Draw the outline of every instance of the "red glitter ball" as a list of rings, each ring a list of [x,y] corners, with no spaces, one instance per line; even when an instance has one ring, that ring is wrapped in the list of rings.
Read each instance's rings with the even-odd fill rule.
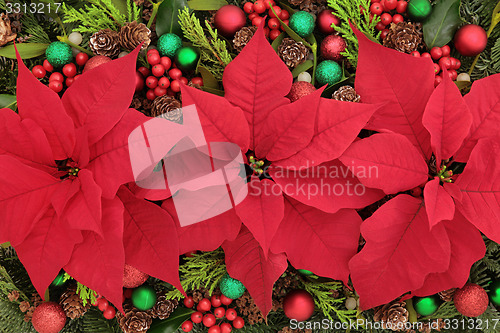
[[[327,60],[340,61],[343,57],[342,52],[344,52],[346,48],[346,43],[344,39],[340,36],[336,35],[328,35],[322,42],[320,48],[320,52],[322,57]]]
[[[149,278],[148,274],[144,273],[132,266],[125,264],[123,280],[123,287],[126,288],[135,288],[141,285]]]
[[[293,83],[290,91],[288,95],[286,96],[292,101],[290,102],[294,102],[303,97],[310,94],[316,90],[316,89],[311,83],[303,81],[300,81]]]
[[[488,295],[486,291],[480,286],[476,284],[472,283],[468,283],[462,288],[456,291],[454,295],[454,303],[458,311],[463,315],[469,317],[477,317],[484,313],[488,307],[489,301]]]
[[[58,303],[52,302],[46,302],[42,303],[34,310],[32,318],[32,323],[35,329],[39,333],[57,333],[61,331],[64,327],[66,322],[66,315],[62,307]]]
[[[106,63],[112,60],[111,58],[104,56],[94,56],[87,61],[83,70],[83,73],[94,68]]]

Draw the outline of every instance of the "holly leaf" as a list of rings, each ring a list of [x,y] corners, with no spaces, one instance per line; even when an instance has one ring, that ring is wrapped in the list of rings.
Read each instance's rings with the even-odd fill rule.
[[[460,4],[460,0],[438,0],[434,4],[430,15],[423,24],[423,32],[424,40],[429,49],[435,47],[442,47],[451,41],[457,29],[462,22],[459,11]]]
[[[158,36],[160,36],[166,33],[173,33],[178,35],[182,35],[182,31],[179,23],[178,17],[179,11],[188,5],[187,0],[164,0],[158,8],[158,11],[156,19],[156,32]]]
[[[426,184],[424,188],[424,196],[426,211],[429,220],[429,224],[431,228],[440,222],[446,220],[452,220],[454,216],[455,212],[455,204],[452,198],[440,184],[440,180],[436,178]]]

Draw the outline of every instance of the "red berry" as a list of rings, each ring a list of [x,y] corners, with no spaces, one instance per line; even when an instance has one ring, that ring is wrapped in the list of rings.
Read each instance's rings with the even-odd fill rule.
[[[153,66],[151,71],[154,76],[159,77],[163,76],[165,72],[165,68],[164,66],[160,64],[157,64]]]
[[[84,66],[88,60],[89,58],[89,57],[86,53],[80,52],[82,53],[78,53],[75,58],[76,63],[80,66]]]
[[[276,18],[273,18],[269,19],[268,23],[268,27],[271,29],[279,29],[280,25],[280,23],[278,19]]]
[[[440,47],[433,47],[430,52],[432,59],[437,60],[439,60],[442,56],[443,58],[443,53]]]
[[[212,295],[211,299],[211,303],[212,307],[218,308],[219,307],[223,304],[222,303],[219,295],[213,294],[215,295]]]
[[[452,66],[451,68],[456,70],[460,68],[461,64],[461,63],[458,59],[451,57],[453,58],[450,58]]]
[[[170,86],[170,82],[168,78],[166,77],[161,77],[158,81],[158,86],[160,86],[162,88],[166,89]],[[194,303],[193,304],[194,306]]]
[[[50,81],[48,87],[54,91],[54,92],[58,93],[63,90],[63,85],[61,81]]]
[[[270,39],[274,41],[281,33],[281,31],[277,29],[273,29],[273,31],[272,29],[269,35]]]
[[[182,324],[181,329],[185,332],[190,332],[193,328],[193,323],[190,321],[188,320],[186,321]]]
[[[397,8],[398,2],[397,0],[385,0],[385,8],[389,11],[393,10]]]
[[[158,80],[157,78],[153,76],[150,76],[146,78],[146,86],[151,89],[152,89],[156,88],[158,84]]]
[[[380,3],[372,3],[370,7],[370,11],[372,14],[380,16],[383,12],[383,11],[382,7]]]
[[[422,56],[421,55],[418,51],[414,51],[410,53],[410,55],[418,58]]]
[[[435,87],[437,87],[442,81],[442,77],[438,75],[438,76],[435,77],[434,86]]]
[[[98,302],[100,298],[101,297],[96,297],[94,302],[91,303],[92,306],[98,306]]]
[[[181,82],[185,85],[189,84],[188,83],[188,79],[184,77],[182,77],[178,80]]]
[[[165,69],[166,70],[170,69],[172,62],[170,58],[165,56],[160,58],[160,63]]]
[[[182,77],[182,71],[180,69],[174,68],[170,70],[169,71],[168,73],[171,79],[176,80]]]
[[[192,296],[188,296],[186,297],[185,297],[183,301],[184,305],[188,308],[192,308],[194,305],[194,300]],[[167,88],[169,87],[165,87],[163,88]],[[160,80],[161,82],[161,79]]]
[[[192,252],[188,252],[184,254],[186,257],[194,257],[192,256],[198,252],[196,251],[190,251]]]
[[[75,81],[82,75],[80,74],[79,74],[75,76],[74,79]]]
[[[279,16],[282,21],[287,20],[290,18],[290,15],[287,10],[282,10],[280,15]]]
[[[275,5],[275,4],[274,0],[263,0],[265,1],[265,5],[267,9],[270,9],[270,7]]]
[[[404,20],[403,16],[400,14],[395,14],[392,18],[392,22],[396,24],[403,22]]]
[[[125,292],[123,293],[125,298],[128,299],[130,299],[132,297],[133,289],[131,288],[127,288],[123,291]]]
[[[221,333],[221,329],[218,325],[214,325],[216,326],[213,326],[208,329],[208,333]]]
[[[253,5],[254,4],[250,2],[246,2],[243,7],[244,12],[248,14],[250,14],[254,12]]]
[[[110,305],[103,311],[103,314],[104,318],[110,320],[114,318],[116,314],[116,311],[114,307]]]
[[[451,67],[451,61],[449,57],[442,57],[439,61],[439,66],[442,68],[450,69]]]
[[[384,39],[386,38],[389,32],[389,29],[386,29],[382,30],[381,34],[381,38]]]
[[[163,88],[159,86],[156,86],[158,87],[154,88],[154,94],[158,97],[165,95],[167,93],[167,89]]]
[[[377,23],[375,28],[379,31],[381,31],[385,29],[386,25],[384,25],[381,21]]]
[[[48,61],[46,58],[43,63],[43,65],[44,69],[48,72],[52,72],[54,68],[53,67]]]
[[[282,9],[278,6],[273,6],[273,10],[269,9],[268,13],[271,18],[276,18],[281,16]],[[274,9],[274,13],[273,11]],[[276,12],[276,16],[275,14]]]
[[[265,1],[258,0],[256,1],[255,1],[253,5],[253,9],[255,12],[260,14],[265,12],[266,10],[266,6],[264,2]]]
[[[205,298],[198,303],[197,310],[201,312],[206,312],[210,310],[211,308],[211,303],[209,299]],[[173,81],[171,87],[174,92],[179,92],[174,90],[174,82],[179,82],[177,81]]]
[[[191,321],[195,323],[201,323],[203,319],[203,314],[200,312],[198,311],[191,314]]]
[[[268,38],[270,33],[270,29],[268,27],[264,27],[264,33],[266,38]]]
[[[147,51],[147,56],[148,56],[153,53],[159,54],[159,51],[156,49],[151,49]]]
[[[203,323],[206,327],[210,327],[216,324],[216,319],[214,315],[210,313],[207,314],[205,314],[203,318]]]
[[[235,309],[231,308],[230,308],[226,310],[226,317],[229,321],[233,321],[236,317],[237,319],[237,313]]]
[[[408,3],[408,2],[404,0],[399,0],[397,4],[396,11],[401,14],[405,13],[407,9]]]
[[[381,3],[383,10],[384,11],[388,11],[385,6],[385,0],[380,0],[379,2]]]
[[[220,325],[221,331],[221,333],[229,333],[232,331],[232,327],[231,324],[227,323],[223,323]]]
[[[148,55],[147,56],[147,62],[151,65],[155,65],[160,63],[161,58],[158,52],[153,52]]]
[[[75,79],[72,77],[70,77],[66,79],[65,82],[66,86],[69,87],[73,84]]]
[[[259,15],[259,14],[254,12],[254,13],[249,14],[248,19],[251,21],[256,17],[260,16]]]
[[[439,65],[440,64],[434,63],[433,64],[435,75],[437,75],[440,71],[441,69]]]
[[[150,100],[154,100],[156,97],[156,93],[155,95],[154,89],[149,89],[146,94],[147,99]]]
[[[385,26],[389,25],[392,21],[392,16],[388,13],[383,13],[381,16],[381,21]]]
[[[289,20],[287,19],[288,20],[283,20],[283,23],[281,26],[281,29],[284,30],[284,28],[283,24],[285,25],[286,26],[290,25],[289,24]]]
[[[230,298],[229,298],[222,294],[221,296],[221,300],[222,304],[226,305],[230,305],[231,304],[233,300]]]
[[[203,86],[203,79],[200,77],[195,77],[191,79],[191,81],[193,84],[197,84],[198,85]]]
[[[75,64],[74,63],[70,63],[63,66],[62,72],[63,72],[65,76],[70,77],[74,77],[77,73],[77,69]]]
[[[233,327],[237,329],[240,329],[244,327],[244,320],[243,318],[238,316],[239,317],[236,317],[233,321]]]
[[[103,311],[107,308],[109,304],[107,300],[103,298],[102,298],[100,299],[99,299],[98,303],[97,307],[98,305],[99,310]]]
[[[253,19],[252,20],[252,25],[255,26],[260,26],[261,23],[264,18],[259,16],[258,16]]]
[[[215,317],[219,318],[223,318],[225,314],[225,309],[223,307],[219,307],[215,309],[214,312]]]
[[[40,79],[46,76],[46,71],[44,67],[40,65],[37,65],[33,67],[32,72],[35,77]]]
[[[64,77],[61,73],[57,72],[55,72],[51,74],[49,78],[49,82],[56,81],[62,82],[64,81]]]
[[[430,59],[432,58],[430,54],[431,53],[426,52],[424,53],[422,53],[421,56],[423,58],[430,58]]]
[[[451,74],[451,78],[453,82],[454,81],[457,79],[458,75],[457,71],[453,69],[450,69],[449,74]]]
[[[149,74],[149,69],[145,67],[142,66],[138,68],[138,71],[145,77],[147,77]]]
[[[445,45],[441,47],[441,49],[443,56],[450,56],[451,49],[450,48],[448,45]]]

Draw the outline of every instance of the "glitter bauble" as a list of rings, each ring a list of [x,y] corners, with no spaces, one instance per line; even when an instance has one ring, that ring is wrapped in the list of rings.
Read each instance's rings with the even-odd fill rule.
[[[53,67],[58,68],[62,67],[67,64],[71,62],[73,58],[73,52],[71,46],[65,43],[57,41],[59,42],[54,42],[50,44],[46,50],[45,54],[48,61]]]
[[[157,48],[161,56],[166,56],[172,58],[175,54],[182,46],[182,39],[178,36],[175,34],[171,33],[166,33],[159,37],[157,44]]]
[[[125,264],[124,270],[123,283],[123,287],[126,288],[135,288],[141,285],[149,278],[148,274],[142,272],[134,267],[127,264]]]
[[[315,24],[314,17],[309,13],[305,11],[298,11],[291,16],[289,20],[289,27],[301,37],[306,37],[311,34],[314,29]]]
[[[469,317],[477,317],[483,314],[486,310],[488,306],[489,302],[489,298],[487,292],[480,286],[476,284],[472,283],[467,283],[463,288],[459,289],[455,292],[453,300],[456,308],[462,315]]]
[[[244,11],[240,8],[234,5],[225,5],[220,8],[216,13],[214,17],[214,24],[217,29],[219,33],[226,37],[231,37],[239,30],[246,25],[246,17]]]
[[[338,17],[334,15],[331,9],[325,9],[319,13],[317,17],[317,24],[318,28],[322,33],[327,34],[331,34],[335,32],[335,30],[332,25],[336,26],[340,25],[340,21]]]
[[[226,273],[223,277],[220,282],[220,286],[219,286],[222,294],[227,297],[231,299],[236,299],[242,296],[246,289],[244,285],[239,280],[232,278]]]
[[[323,85],[327,84],[332,85],[339,82],[342,78],[342,69],[340,65],[336,62],[331,60],[325,60],[318,65],[316,69],[316,79],[319,84]]]
[[[311,83],[304,81],[299,81],[294,83],[293,83],[290,91],[288,95],[286,96],[291,100],[289,101],[294,102],[301,98],[314,92],[316,89]]]
[[[283,301],[283,309],[286,316],[290,319],[294,319],[298,321],[302,321],[306,320],[310,318],[314,312],[315,307],[313,298],[308,292],[304,290],[299,289],[292,291],[286,295]]]
[[[53,302],[45,302],[37,306],[33,313],[32,320],[33,326],[38,333],[57,333],[61,331],[64,327],[66,322],[66,315],[61,305],[57,303]]]
[[[346,46],[347,46],[345,40],[341,36],[335,35],[328,35],[322,42],[320,48],[320,53],[323,58],[327,60],[331,60],[338,61],[344,57],[341,53],[345,52]]]
[[[89,59],[85,65],[84,69],[83,69],[82,73],[84,73],[87,71],[97,67],[110,61],[111,61],[111,58],[105,56],[101,56],[97,55],[99,56],[95,56]]]

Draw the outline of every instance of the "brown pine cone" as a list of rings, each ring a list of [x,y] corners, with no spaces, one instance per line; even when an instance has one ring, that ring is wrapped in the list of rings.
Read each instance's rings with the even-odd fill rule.
[[[87,302],[85,306],[83,305],[83,301],[76,292],[76,286],[71,286],[62,294],[60,298],[59,303],[62,307],[68,318],[73,319],[80,318],[89,310],[91,306],[90,302]]]
[[[7,296],[8,297],[9,301],[14,302],[12,301],[16,301],[18,300],[20,295],[19,291],[15,290],[14,290],[10,292],[9,293]]]
[[[22,26],[22,22],[21,20],[24,15],[23,11],[18,12],[20,13],[14,13],[14,12],[7,14],[7,16],[10,21],[10,25],[12,32],[17,34],[21,32]],[[6,1],[9,2],[13,2],[11,1]]]
[[[140,49],[146,49],[150,45],[151,39],[151,32],[149,28],[144,24],[133,21],[122,26],[120,31],[119,36],[120,45],[126,50],[131,51],[135,49],[140,43],[145,42]]]
[[[89,45],[91,49],[95,55],[100,55],[110,57],[115,57],[120,53],[119,36],[118,32],[108,29],[98,31],[91,36],[89,40]]]
[[[118,311],[116,314],[116,317],[120,327],[124,333],[134,333],[147,332],[151,326],[152,320],[151,316],[146,312],[141,311],[134,307],[130,304],[125,304],[123,308],[125,315]]]
[[[0,46],[6,45],[8,43],[14,40],[17,36],[17,34],[13,32],[11,28],[11,24],[9,18],[6,14],[2,13],[0,16]]]
[[[438,293],[439,296],[443,301],[448,302],[452,301],[453,299],[453,297],[457,289],[458,288],[452,288]]]
[[[300,42],[296,42],[296,41],[290,38],[284,38],[278,48],[278,53],[280,57],[285,63],[288,67],[293,68],[306,61],[309,55],[309,49]]]
[[[333,93],[332,98],[339,101],[353,102],[357,103],[360,102],[361,96],[356,93],[355,89],[350,86],[346,85],[339,88],[338,90]]]
[[[146,0],[133,0],[135,4],[139,7],[143,5],[145,1]]]
[[[272,310],[276,311],[282,308],[284,298],[290,290],[297,289],[299,288],[299,278],[296,272],[288,269],[282,275],[275,283],[273,289],[273,305]]]
[[[374,321],[383,321],[383,329],[390,329],[394,331],[397,331],[404,327],[404,324],[408,321],[409,317],[409,311],[405,308],[406,304],[405,302],[394,301],[390,303],[375,309]]]
[[[203,299],[204,298],[210,298],[211,296],[208,290],[203,287],[193,291],[192,296],[195,303],[197,303]],[[213,293],[216,294],[216,292]]]
[[[21,312],[25,313],[29,310],[30,306],[30,303],[28,301],[24,301],[20,303],[19,307]]]
[[[383,45],[389,48],[391,48],[404,53],[410,53],[417,50],[420,47],[423,40],[422,37],[422,30],[421,32],[422,25],[419,23],[415,24],[410,22],[401,22],[397,24],[391,23],[389,28],[389,32],[386,37],[383,41]]]
[[[298,6],[300,10],[309,12],[315,15],[321,11],[326,8],[326,0],[288,0],[289,3],[293,6]]]
[[[181,104],[179,100],[174,97],[166,95],[158,97],[154,100],[151,112],[151,117],[156,117],[162,115],[162,118],[164,118],[177,123],[182,123],[182,115]]]
[[[246,290],[243,295],[235,301],[237,309],[237,312],[248,318],[247,320],[250,325],[253,325],[257,323],[261,323],[264,319],[264,317],[259,309],[256,305],[253,299]]]
[[[38,305],[40,305],[43,301],[39,295],[38,293],[33,293],[31,299],[30,298],[30,303],[26,302],[29,307],[28,308],[25,315],[24,320],[26,322],[30,322],[34,311]],[[23,311],[24,307],[22,303],[20,306],[21,312],[25,312]]]
[[[234,48],[238,53],[242,51],[242,50],[251,39],[258,28],[255,26],[251,26],[253,27],[244,27],[240,29],[240,30],[236,32],[233,40],[233,44]]]
[[[169,317],[173,311],[177,308],[178,304],[178,300],[171,300],[167,299],[165,295],[159,295],[158,294],[156,303],[153,308],[147,311],[148,314],[153,318],[158,318],[162,320],[163,320]]]
[[[140,111],[141,108],[143,104],[142,102],[142,98],[140,96],[136,95],[135,95],[132,100],[130,107],[131,108],[135,109],[139,111]]]

